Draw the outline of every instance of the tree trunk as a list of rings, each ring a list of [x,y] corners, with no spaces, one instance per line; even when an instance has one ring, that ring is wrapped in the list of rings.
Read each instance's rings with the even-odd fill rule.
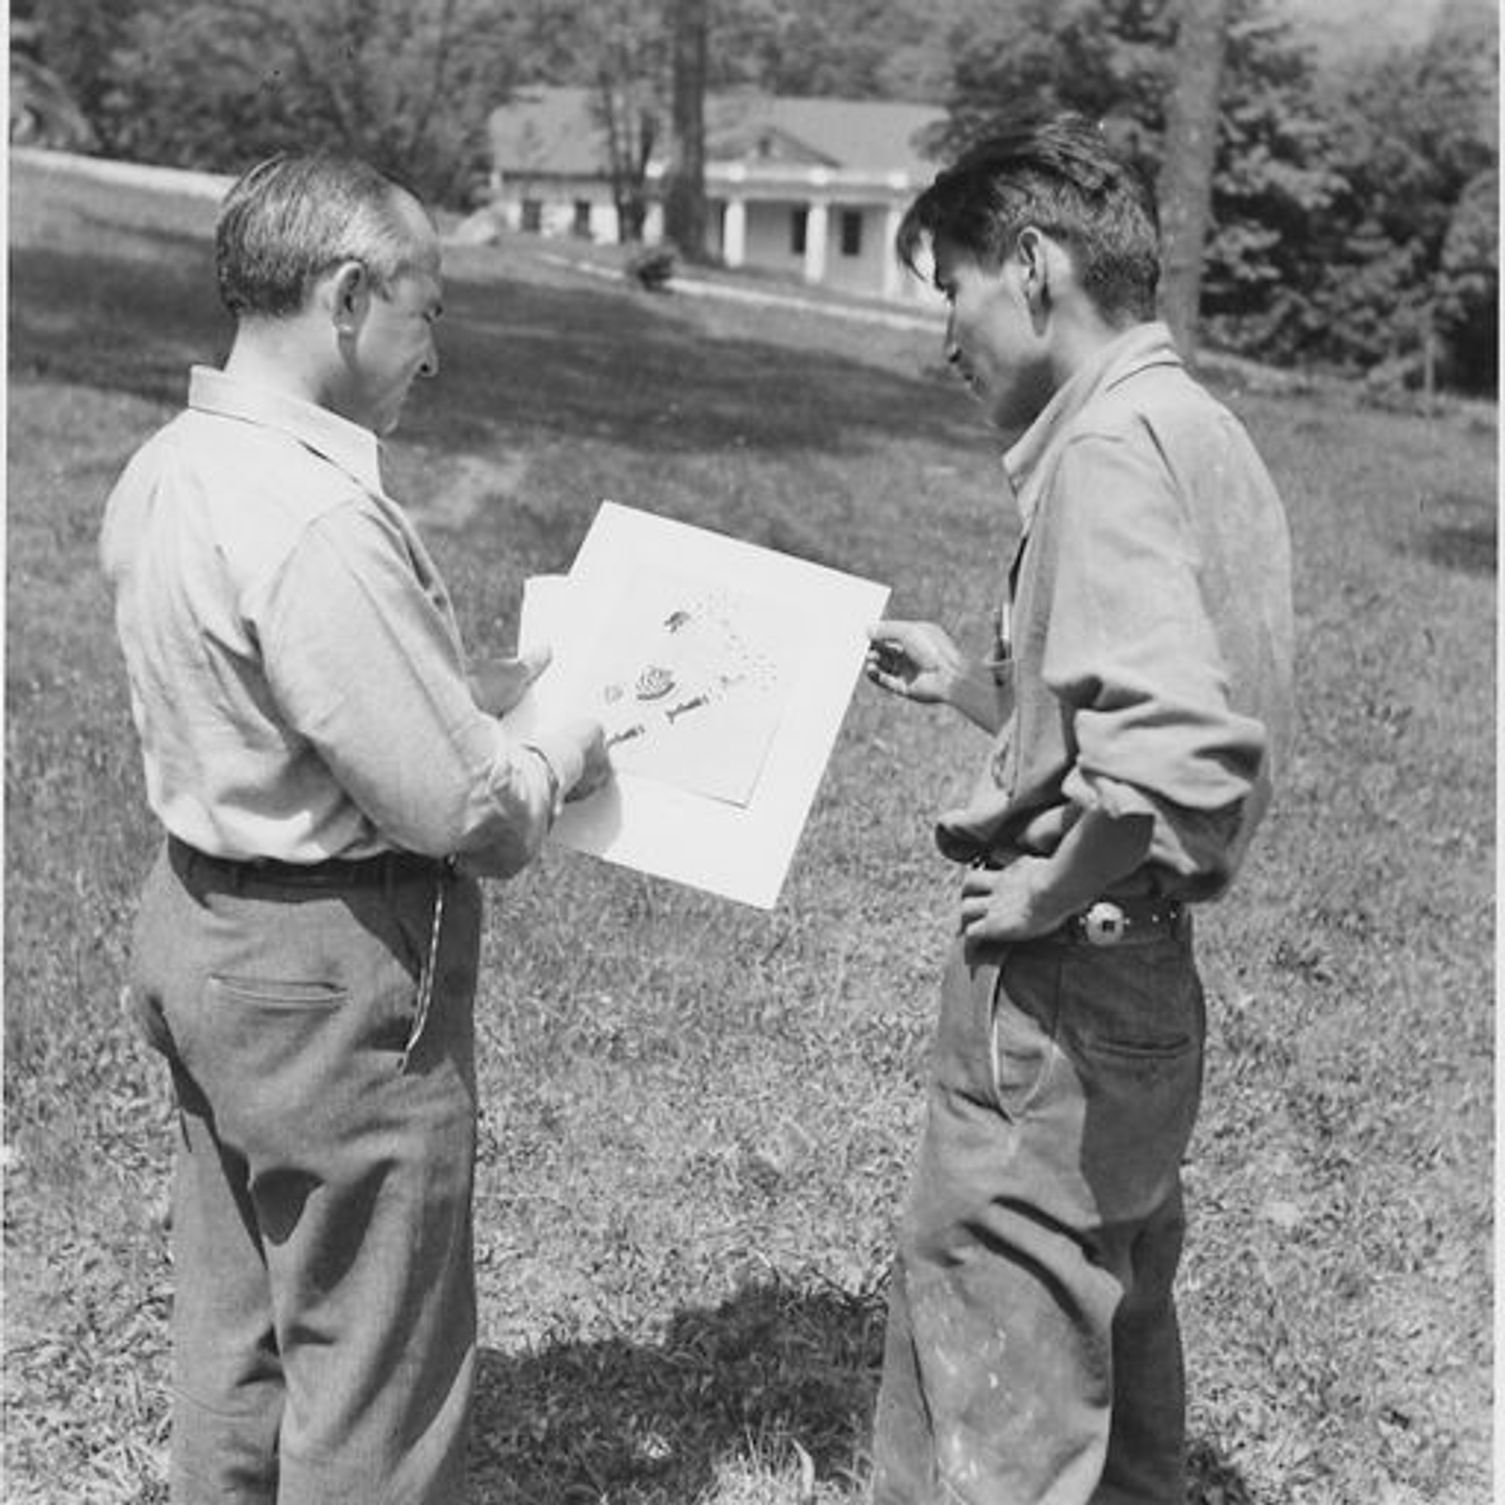
[[[1220,83],[1224,54],[1228,0],[1181,0],[1174,57],[1175,79],[1167,110],[1165,152],[1158,180],[1165,265],[1160,308],[1187,362],[1194,359],[1205,244],[1211,217],[1211,192],[1218,137]]]
[[[708,61],[708,0],[672,0],[672,124],[670,156],[665,186],[665,226],[667,237],[689,262],[706,261],[707,207],[705,189],[705,144],[704,107]]]
[[[646,216],[645,173],[654,143],[655,122],[650,111],[638,109],[636,83],[630,79],[618,83],[604,66],[597,78],[596,114],[605,135],[613,198],[618,217],[619,240],[624,243],[641,243]]]

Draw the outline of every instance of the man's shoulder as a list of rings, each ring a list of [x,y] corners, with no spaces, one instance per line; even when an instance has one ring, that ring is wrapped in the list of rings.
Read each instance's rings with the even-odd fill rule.
[[[176,558],[197,561],[193,568],[221,571],[251,593],[272,580],[316,532],[348,523],[360,534],[382,524],[378,505],[359,481],[288,433],[190,407],[162,427],[137,450],[109,496],[100,547],[107,573],[125,569],[141,551],[171,547]]]
[[[1075,511],[1095,516],[1103,508],[1147,503],[1156,507],[1172,496],[1193,515],[1275,519],[1280,511],[1279,491],[1252,435],[1238,414],[1183,367],[1147,370],[1096,396],[1077,415],[1061,451],[1067,468],[1057,473],[1056,491],[1071,493],[1066,504]]]
[[[152,467],[171,464],[178,451],[183,427],[192,414],[185,408],[163,423],[134,449],[122,471],[122,478]]]
[[[163,426],[138,449],[122,479],[170,486],[177,483],[205,497],[212,508],[231,512],[253,507],[262,526],[275,526],[279,521],[299,526],[365,497],[365,488],[352,476],[288,432],[189,407]]]
[[[1105,437],[1125,437],[1149,427],[1173,427],[1234,420],[1229,408],[1178,360],[1144,365],[1126,373],[1095,392],[1076,415],[1072,427],[1074,436],[1097,433]]]
[[[1096,395],[1075,415],[1062,448],[1106,448],[1130,455],[1152,456],[1175,472],[1195,475],[1207,467],[1261,465],[1254,442],[1240,417],[1184,367],[1150,367]]]

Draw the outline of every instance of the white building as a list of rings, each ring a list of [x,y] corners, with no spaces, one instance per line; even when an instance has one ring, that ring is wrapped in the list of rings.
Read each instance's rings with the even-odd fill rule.
[[[922,301],[930,291],[896,262],[893,237],[905,207],[932,178],[938,165],[923,154],[923,133],[945,120],[945,112],[932,106],[888,102],[776,98],[739,94],[707,97],[706,106],[707,249],[729,266],[782,271],[838,290],[893,300]],[[594,116],[590,90],[575,88],[540,88],[523,91],[490,116],[493,207],[511,229],[613,242],[621,238],[602,129]],[[664,159],[656,154],[647,166],[648,208],[643,237],[650,245],[662,238]]]

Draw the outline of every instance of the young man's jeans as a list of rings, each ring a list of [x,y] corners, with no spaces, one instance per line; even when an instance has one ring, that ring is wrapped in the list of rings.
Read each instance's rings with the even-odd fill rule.
[[[1184,1498],[1184,1379],[1172,1288],[1184,1233],[1179,1170],[1198,1108],[1205,1032],[1203,997],[1192,955],[1189,919],[1174,932],[1103,948],[1052,938],[969,956],[958,940],[944,984],[927,1121],[900,1237],[875,1435],[874,1505],[1179,1505]]]
[[[462,1496],[466,1432],[475,1365],[475,1312],[470,1215],[475,1136],[473,1010],[481,901],[474,881],[436,872],[330,891],[226,879],[222,868],[174,846],[150,876],[138,922],[133,997],[138,1021],[171,1066],[181,1122],[171,1227],[175,1282],[171,1500],[178,1505],[451,1505]],[[440,887],[445,893],[431,1005],[416,1039],[418,985]]]

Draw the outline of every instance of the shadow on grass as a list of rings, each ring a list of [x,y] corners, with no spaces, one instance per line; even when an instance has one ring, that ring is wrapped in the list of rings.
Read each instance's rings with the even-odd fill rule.
[[[1224,1457],[1218,1447],[1208,1439],[1192,1439],[1188,1449],[1187,1468],[1188,1484],[1187,1505],[1263,1505],[1262,1499],[1253,1492],[1238,1469]]]
[[[1496,572],[1498,553],[1498,517],[1494,496],[1450,490],[1437,496],[1424,498],[1422,506],[1423,524],[1410,547],[1433,563],[1447,570],[1473,575],[1492,576]]]
[[[760,1285],[749,1288],[716,1309],[683,1311],[675,1316],[661,1342],[648,1347],[621,1339],[553,1345],[523,1356],[483,1352],[473,1429],[472,1468],[475,1505],[562,1505],[569,1501],[665,1502],[698,1500],[714,1487],[719,1466],[742,1457],[787,1477],[804,1449],[821,1481],[848,1478],[865,1448],[881,1353],[884,1306],[880,1296],[853,1296],[835,1289],[812,1292]]]
[[[184,237],[133,235],[130,255],[67,251],[56,247],[12,248],[10,255],[9,372],[13,378],[66,382],[179,406],[186,391],[187,366],[195,361],[220,364],[229,348],[230,324],[217,303],[211,255],[205,247]],[[149,254],[150,243],[158,242],[158,254]]]
[[[1446,569],[1479,576],[1492,576],[1497,568],[1498,545],[1496,526],[1492,522],[1466,526],[1446,526],[1429,529],[1422,539],[1421,552],[1432,562]]]
[[[925,376],[869,365],[823,348],[819,323],[802,343],[708,335],[691,308],[617,287],[510,279],[500,258],[495,271],[448,277],[439,381],[416,386],[401,438],[460,450],[518,436],[604,439],[646,453],[716,452],[731,447],[847,453],[873,439],[911,434],[976,443],[957,392]],[[200,234],[75,220],[48,244],[18,245],[11,250],[10,364],[13,375],[92,386],[178,405],[191,362],[219,363],[228,347],[231,325],[216,301],[211,251]]]
[[[768,1285],[750,1287],[717,1308],[677,1313],[661,1342],[649,1346],[621,1339],[550,1345],[522,1356],[482,1351],[471,1452],[475,1505],[560,1505],[611,1500],[620,1505],[656,1505],[715,1498],[725,1469],[740,1460],[759,1476],[790,1480],[812,1465],[815,1479],[862,1499],[872,1415],[881,1363],[886,1302],[882,1292],[855,1295],[834,1288],[811,1291]],[[1260,1505],[1239,1472],[1209,1439],[1197,1438],[1190,1446],[1188,1505]]]

